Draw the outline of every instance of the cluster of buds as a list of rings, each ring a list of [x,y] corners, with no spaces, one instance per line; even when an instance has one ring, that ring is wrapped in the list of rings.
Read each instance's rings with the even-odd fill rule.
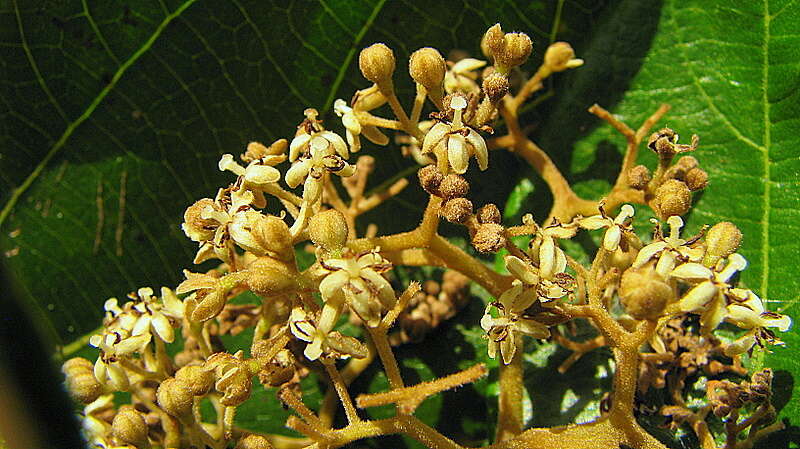
[[[697,148],[699,141],[697,135],[692,136],[691,144],[678,144],[679,136],[673,129],[665,128],[650,135],[647,146],[658,156],[659,166],[653,175],[645,165],[634,166],[627,174],[629,185],[635,189],[644,191],[646,200],[660,218],[664,220],[673,215],[685,215],[690,209],[692,202],[692,192],[704,189],[708,183],[708,174],[699,167],[697,159],[691,156],[683,156],[673,163],[674,156],[693,151]]]

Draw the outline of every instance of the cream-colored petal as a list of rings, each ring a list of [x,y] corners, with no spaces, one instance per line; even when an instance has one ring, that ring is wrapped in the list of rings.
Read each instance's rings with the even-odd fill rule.
[[[776,317],[765,315],[767,316],[762,316],[762,322],[765,327],[773,327],[778,328],[779,331],[784,332],[788,331],[791,327],[792,321],[790,317],[786,315],[779,315]]]
[[[523,283],[531,285],[539,283],[539,277],[534,272],[530,264],[515,256],[509,255],[505,257],[505,267],[514,277],[522,281]]]
[[[600,215],[594,215],[596,216],[587,217],[579,220],[578,222],[579,226],[585,229],[590,230],[594,230],[608,227],[612,225],[611,220]]]
[[[515,329],[522,333],[538,339],[541,339],[549,337],[550,333],[548,328],[544,324],[531,319],[519,319],[515,324]]]
[[[323,347],[322,346],[324,341],[322,337],[315,337],[311,343],[307,345],[304,351],[304,355],[311,361],[317,360],[321,355],[323,351]]]
[[[324,131],[319,134],[331,143],[333,147],[335,152],[344,159],[349,158],[349,152],[346,144],[342,137],[337,134],[330,131]]]
[[[306,178],[304,185],[303,193],[302,197],[305,202],[309,204],[314,204],[321,199],[322,189],[323,183],[322,178],[315,178],[310,176]]]
[[[448,138],[447,145],[448,153],[448,160],[450,165],[456,173],[461,174],[465,173],[467,171],[469,160],[469,154],[466,147],[464,137],[459,134],[451,134]]]
[[[660,257],[656,265],[656,272],[660,275],[665,279],[669,277],[669,275],[675,267],[677,260],[675,254],[672,250],[668,250],[662,252]]]
[[[285,173],[285,181],[290,188],[295,188],[305,179],[309,172],[311,165],[310,159],[304,159],[293,164]]]
[[[701,264],[695,263],[685,263],[680,265],[670,272],[670,276],[689,282],[696,282],[708,280],[713,277],[713,272]]]
[[[372,284],[372,287],[379,293],[377,298],[385,309],[390,309],[396,301],[396,295],[388,280],[371,269],[366,268],[361,270],[361,276],[367,281]]]
[[[729,357],[732,357],[736,355],[742,354],[750,350],[756,343],[755,336],[753,332],[748,332],[738,339],[724,346],[724,354]]]
[[[736,304],[732,304],[727,307],[728,320],[740,327],[750,329],[762,326],[761,314],[747,307]]]
[[[710,335],[719,325],[725,318],[727,314],[727,310],[720,298],[715,298],[701,315],[700,321],[701,325],[701,335]]]
[[[183,318],[184,312],[184,308],[183,304],[174,292],[170,289],[166,287],[161,287],[161,296],[164,307],[164,312],[168,315],[173,318],[179,319]]]
[[[115,345],[114,350],[117,355],[127,355],[136,352],[141,352],[151,339],[151,335],[148,333],[129,337],[124,339]]]
[[[728,282],[736,273],[745,269],[747,265],[746,259],[738,253],[733,253],[728,258],[728,262],[724,269],[717,275],[717,279],[723,282]]]
[[[454,72],[463,74],[464,73],[473,71],[478,69],[486,65],[487,61],[475,59],[476,58],[464,58],[455,63],[451,70]]]
[[[367,138],[371,142],[381,146],[386,146],[389,142],[389,137],[387,136],[376,127],[370,125],[368,126],[362,126],[361,135]]]
[[[489,340],[487,344],[487,349],[488,357],[492,359],[496,359],[496,354],[499,347],[499,343],[492,340]]]
[[[688,291],[680,301],[680,307],[683,312],[694,312],[702,309],[717,295],[718,291],[717,287],[710,281],[706,281],[699,284]]]
[[[153,315],[151,322],[152,326],[159,338],[164,341],[171,344],[174,340],[174,331],[168,318],[161,313],[158,312]]]
[[[245,182],[253,185],[262,186],[279,181],[281,176],[280,172],[273,167],[266,165],[251,164],[246,169],[244,178]]]
[[[325,277],[321,282],[319,286],[319,290],[324,301],[339,295],[341,295],[343,286],[349,281],[349,276],[347,272],[343,270],[339,270],[333,272]]]
[[[625,223],[626,220],[633,217],[635,212],[633,207],[628,204],[624,204],[621,208],[619,214],[614,220],[615,224],[621,225]]]
[[[130,382],[126,372],[118,363],[113,363],[108,365],[107,373],[110,382],[112,386],[115,390],[122,391],[127,391],[130,386]]]
[[[212,259],[216,258],[216,254],[214,250],[214,245],[209,242],[205,242],[200,245],[198,250],[193,261],[194,264],[199,264]]]
[[[476,131],[470,129],[468,136],[466,137],[467,143],[471,145],[473,149],[476,160],[481,171],[485,171],[488,167],[489,160],[488,151],[485,141]]]
[[[292,162],[296,161],[301,153],[302,149],[311,139],[311,135],[306,133],[297,136],[291,141],[289,149],[289,161]]]
[[[541,277],[545,279],[551,279],[555,272],[557,260],[556,250],[557,250],[554,239],[545,237],[542,242],[539,251],[539,264]]]
[[[608,251],[616,251],[619,247],[622,235],[621,230],[619,226],[614,225],[609,228],[604,234],[603,247]]]
[[[336,325],[342,309],[344,298],[342,296],[335,296],[328,299],[323,306],[320,316],[319,322],[317,324],[317,330],[325,334],[331,331]]]
[[[99,356],[93,367],[93,373],[95,378],[100,384],[105,385],[107,382],[107,365]]]
[[[516,351],[516,337],[511,331],[508,336],[500,342],[500,347],[503,361],[506,365],[510,364]]]
[[[573,225],[569,225],[565,226],[564,224],[556,226],[551,226],[544,229],[543,232],[545,235],[561,239],[567,239],[571,238],[577,234],[577,228]]]
[[[429,153],[434,151],[435,147],[439,146],[450,131],[450,127],[446,124],[442,123],[436,123],[428,132],[423,140],[422,151],[423,154]]]
[[[513,306],[516,299],[522,292],[525,289],[522,283],[518,281],[514,281],[511,287],[503,293],[501,295],[498,299],[498,302],[502,304],[507,314]]]
[[[637,269],[641,267],[649,261],[659,253],[667,246],[666,242],[658,241],[645,246],[639,252],[633,264],[632,263],[632,268]]]
[[[137,319],[132,331],[132,335],[136,336],[144,334],[150,332],[151,316],[149,315],[142,315]]]

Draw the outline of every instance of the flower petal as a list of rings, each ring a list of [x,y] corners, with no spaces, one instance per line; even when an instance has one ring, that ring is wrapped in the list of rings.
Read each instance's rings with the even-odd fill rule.
[[[244,179],[247,183],[259,186],[263,186],[268,184],[277,182],[280,179],[281,175],[279,171],[273,167],[265,165],[250,164],[245,171]]]
[[[301,152],[303,146],[304,146],[311,140],[311,134],[304,133],[297,136],[291,141],[289,151],[289,159],[291,163],[297,160]]]
[[[718,292],[717,287],[710,280],[699,284],[688,291],[680,301],[681,310],[685,312],[693,312],[704,308],[709,301],[711,301]]]
[[[689,282],[696,282],[710,280],[713,276],[712,271],[706,267],[698,263],[684,263],[670,272],[670,276]]]
[[[539,283],[539,277],[534,272],[530,264],[515,256],[509,255],[505,257],[505,267],[514,277],[529,285],[533,285]]]
[[[465,143],[464,137],[459,134],[451,134],[448,139],[447,145],[448,151],[448,160],[451,166],[456,173],[461,174],[465,173],[467,171],[469,160],[469,155]]]
[[[488,157],[488,151],[484,138],[471,128],[466,138],[467,142],[473,147],[475,158],[481,171],[485,171],[488,167],[489,160]]]

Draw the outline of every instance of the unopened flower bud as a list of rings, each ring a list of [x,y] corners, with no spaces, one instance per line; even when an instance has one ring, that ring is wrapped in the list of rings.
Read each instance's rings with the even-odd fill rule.
[[[692,169],[698,166],[698,161],[695,157],[691,156],[684,156],[679,158],[675,164],[677,166],[681,167],[687,171]]]
[[[234,449],[273,449],[273,447],[270,443],[268,439],[260,435],[251,434],[241,438],[237,444]]]
[[[708,184],[708,174],[703,170],[697,167],[691,169],[686,173],[685,177],[685,181],[690,190],[693,191],[701,190],[706,188]]]
[[[720,222],[710,228],[705,237],[706,252],[704,257],[703,264],[707,266],[713,266],[721,259],[727,257],[737,251],[741,243],[742,237],[741,231],[732,222]]]
[[[492,203],[490,203],[483,206],[478,210],[477,215],[477,219],[479,223],[483,224],[492,223],[496,224],[500,224],[502,216],[497,206]]]
[[[263,297],[269,297],[282,294],[296,287],[295,278],[297,277],[297,273],[293,265],[268,257],[260,257],[247,267],[249,274],[246,281],[248,288],[257,294]]]
[[[452,223],[464,223],[472,215],[473,209],[473,205],[471,201],[465,198],[454,198],[445,202],[440,211],[440,215]]]
[[[675,297],[673,289],[651,268],[644,268],[639,270],[631,269],[626,270],[621,278],[619,294],[621,302],[627,313],[639,321],[645,319],[655,321],[660,317],[666,305]]]
[[[688,187],[684,182],[674,179],[670,179],[663,183],[656,191],[655,197],[653,205],[655,210],[661,219],[664,220],[673,215],[683,215],[687,213],[691,206],[691,192]]]
[[[475,234],[472,239],[473,246],[480,252],[485,253],[496,252],[505,246],[506,240],[504,233],[504,229],[500,224],[488,223],[479,225]]]
[[[66,378],[66,387],[71,396],[78,401],[84,404],[89,404],[98,398],[103,391],[103,387],[97,380],[93,372],[94,366],[89,360],[80,357],[76,357],[66,361],[62,366],[62,371]]]
[[[159,406],[167,413],[172,416],[180,418],[192,414],[193,398],[192,390],[190,386],[178,381],[174,377],[163,380],[157,389],[157,401]]]
[[[218,225],[215,221],[208,219],[204,219],[201,215],[204,209],[210,207],[213,209],[218,209],[214,201],[208,198],[204,198],[199,200],[185,210],[184,217],[184,221],[182,228],[185,234],[193,241],[202,241],[212,239]]]
[[[249,398],[252,388],[252,375],[246,363],[242,358],[242,352],[241,351],[234,355],[224,352],[212,354],[207,360],[205,366],[208,369],[213,369],[216,377],[215,389],[224,395],[219,402],[226,406],[238,406]]]
[[[482,48],[493,58],[495,67],[502,73],[507,73],[511,69],[524,63],[528,58],[532,50],[532,41],[525,33],[503,33],[500,25],[497,24],[488,29],[481,43]]]
[[[112,422],[112,433],[116,439],[142,449],[150,447],[148,436],[148,427],[142,414],[134,409],[132,405],[122,405],[119,409]]]
[[[426,192],[432,195],[439,195],[439,187],[444,177],[441,172],[437,169],[435,165],[427,165],[419,170],[418,173],[420,184]]]
[[[211,389],[214,382],[214,373],[210,370],[201,366],[195,365],[191,365],[183,367],[176,372],[175,377],[181,384],[188,386],[192,394],[196,396],[205,396]]]
[[[328,251],[334,251],[343,248],[346,242],[348,233],[348,227],[344,215],[340,212],[334,209],[330,209],[311,217],[308,228],[310,239],[316,244]]]
[[[430,91],[440,89],[447,69],[445,61],[439,51],[433,48],[426,47],[413,52],[409,61],[409,72],[414,81],[422,85]]]
[[[548,47],[545,53],[544,60],[544,65],[553,72],[560,72],[572,68],[578,67],[582,65],[584,60],[575,58],[575,53],[572,47],[567,42],[555,42]]]
[[[391,88],[392,84],[392,76],[395,69],[395,59],[392,50],[383,43],[376,43],[362,50],[359,56],[359,67],[364,77],[380,86],[382,91],[386,88]]]
[[[466,196],[469,191],[469,184],[462,176],[455,174],[449,174],[442,179],[438,189],[441,197],[445,199],[449,199]]]
[[[232,237],[240,247],[258,256],[268,255],[280,258],[284,260],[293,260],[292,240],[289,228],[283,220],[275,216],[263,214],[254,210],[249,210],[235,215],[229,229]]]
[[[631,188],[638,190],[644,190],[652,179],[650,171],[646,166],[642,165],[637,165],[630,170],[627,175],[628,179],[628,183]]]
[[[509,92],[509,83],[507,77],[498,73],[494,73],[484,78],[482,85],[482,89],[492,104],[496,104]]]

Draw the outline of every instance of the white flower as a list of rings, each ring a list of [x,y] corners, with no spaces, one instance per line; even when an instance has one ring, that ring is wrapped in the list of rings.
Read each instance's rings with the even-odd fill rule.
[[[727,264],[720,263],[712,270],[698,263],[685,263],[672,270],[670,276],[696,285],[686,293],[680,301],[681,310],[685,312],[701,312],[701,333],[706,336],[717,327],[725,318],[728,312],[727,307],[727,298],[731,293],[731,287],[728,282],[736,273],[743,270],[747,265],[747,261],[737,252],[728,257]]]
[[[485,66],[488,62],[472,58],[464,58],[452,65],[445,75],[444,82],[444,87],[447,94],[456,92],[469,93],[476,93],[480,92],[480,87],[475,80],[478,76],[477,70]]]
[[[316,360],[324,353],[328,353],[340,358],[352,357],[361,359],[368,355],[368,349],[356,339],[331,330],[338,316],[335,310],[327,305],[323,309],[318,325],[303,309],[297,307],[292,309],[289,319],[289,329],[296,338],[309,343],[304,350],[304,355],[310,360]]]
[[[151,288],[140,288],[137,293],[137,300],[132,307],[140,313],[132,330],[132,335],[136,336],[145,334],[154,335],[168,343],[174,342],[173,322],[179,323],[183,320],[184,305],[170,289],[162,287],[161,292],[163,296],[160,300],[154,296]]]
[[[94,375],[98,382],[104,385],[109,384],[117,391],[127,391],[130,385],[130,380],[125,369],[120,365],[120,360],[137,352],[143,351],[151,339],[151,334],[132,336],[125,329],[110,330],[106,329],[103,334],[91,336],[89,343],[93,346],[100,349],[100,354],[94,366]]]
[[[448,166],[452,167],[453,171],[461,175],[467,171],[470,156],[474,155],[481,171],[488,169],[488,151],[484,139],[472,128],[463,124],[462,119],[462,114],[467,105],[466,99],[462,96],[454,96],[449,105],[454,111],[454,118],[451,124],[443,122],[435,124],[426,135],[423,142],[422,154],[435,153],[441,171],[446,172]]]
[[[225,189],[220,189],[214,201],[207,199],[200,200],[187,211],[187,216],[193,207],[202,207],[199,214],[200,219],[204,222],[203,232],[198,232],[195,224],[184,222],[182,227],[187,236],[201,244],[193,263],[198,264],[210,259],[218,258],[227,263],[231,263],[234,252],[234,244],[237,236],[231,234],[231,225],[234,221],[235,216],[251,209],[251,205],[254,199],[253,192],[234,185]]]
[[[218,168],[222,171],[228,170],[241,177],[245,187],[263,187],[269,184],[279,181],[281,175],[279,171],[273,167],[286,159],[286,155],[268,155],[250,162],[246,168],[235,162],[231,154],[224,154],[221,158],[218,164]]]
[[[303,154],[308,154],[311,150],[311,145],[315,138],[324,139],[327,143],[326,148],[330,145],[341,158],[346,159],[349,157],[347,146],[342,138],[337,134],[323,129],[320,121],[316,119],[318,114],[316,110],[308,108],[305,112],[306,118],[298,128],[298,133],[289,145],[289,161],[294,162]]]
[[[763,347],[767,343],[776,344],[780,343],[767,328],[772,326],[782,332],[788,331],[791,326],[791,317],[772,312],[766,311],[763,300],[750,290],[742,289],[731,289],[730,293],[732,300],[727,307],[727,315],[726,320],[741,328],[750,330],[746,334],[725,347],[725,354],[730,356],[747,352],[756,344]]]
[[[321,265],[330,272],[321,282],[319,288],[321,295],[326,302],[336,299],[344,299],[350,307],[368,326],[375,327],[380,323],[382,311],[391,308],[396,300],[395,293],[390,284],[381,274],[391,269],[391,264],[376,252],[368,252],[335,259],[325,260]]]
[[[500,350],[504,364],[510,364],[516,351],[518,334],[524,334],[540,339],[549,337],[550,333],[546,325],[537,321],[526,315],[525,310],[535,302],[536,295],[527,294],[525,285],[516,279],[510,288],[499,297],[498,301],[488,304],[480,323],[482,328],[487,332],[488,340],[488,356],[495,359],[498,349]],[[499,317],[493,317],[491,313],[492,307],[499,311]]]
[[[594,230],[603,228],[607,229],[604,235],[603,246],[607,251],[616,251],[619,247],[624,232],[631,232],[630,220],[634,214],[634,210],[632,206],[626,204],[621,207],[619,214],[613,219],[607,216],[602,206],[600,208],[600,214],[578,220],[578,224],[585,229]]]
[[[344,177],[352,176],[355,172],[355,166],[348,164],[345,160],[346,152],[342,155],[329,140],[320,136],[310,138],[310,150],[306,155],[295,162],[285,175],[285,179],[290,188],[294,188],[304,181],[303,199],[305,203],[310,204],[316,203],[321,197],[324,174],[328,172]]]
[[[567,260],[565,254],[556,241],[556,239],[568,239],[574,237],[577,232],[577,227],[573,224],[564,224],[557,222],[541,229],[537,227],[536,236],[531,242],[529,250],[530,257],[539,265],[540,274],[543,279],[553,280],[558,273],[563,273],[567,265]],[[532,216],[529,214],[523,217],[523,222],[528,226],[534,224]]]
[[[352,152],[358,152],[361,147],[360,137],[362,134],[369,140],[379,145],[386,145],[389,141],[388,137],[384,134],[374,125],[365,125],[360,123],[353,109],[349,107],[345,101],[341,99],[337,99],[334,103],[334,111],[338,116],[342,118],[342,122],[346,130],[346,138]]]
[[[641,249],[638,254],[636,259],[632,265],[632,269],[638,269],[654,258],[658,258],[658,262],[655,269],[665,280],[669,274],[675,267],[678,261],[682,261],[699,262],[703,256],[703,249],[699,247],[695,248],[691,247],[695,239],[688,241],[680,238],[680,231],[684,224],[683,220],[678,215],[674,215],[669,217],[667,221],[670,228],[670,232],[668,236],[660,236],[660,229],[656,228],[659,235],[657,240]],[[654,218],[651,222],[658,223]]]

